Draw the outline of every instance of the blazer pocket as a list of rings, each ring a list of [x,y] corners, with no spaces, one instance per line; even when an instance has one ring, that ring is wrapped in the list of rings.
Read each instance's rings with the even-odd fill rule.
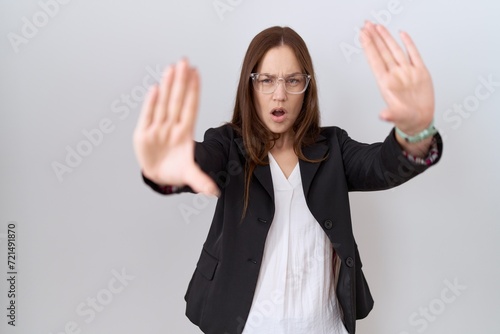
[[[215,275],[218,264],[218,260],[203,249],[201,254],[195,271],[189,284],[188,289],[185,295],[185,299],[187,303],[186,308],[186,315],[193,323],[199,325],[202,319],[205,307],[207,302],[212,281]]]
[[[218,260],[207,252],[204,248],[197,264],[197,269],[203,276],[209,280],[212,280],[215,274],[216,269],[218,264]]]

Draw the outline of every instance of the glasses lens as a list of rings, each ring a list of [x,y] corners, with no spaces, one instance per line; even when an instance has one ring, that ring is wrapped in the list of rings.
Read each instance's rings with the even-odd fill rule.
[[[277,79],[273,76],[264,74],[258,74],[253,77],[253,80],[254,86],[256,90],[261,92],[267,94],[274,92],[275,87]]]
[[[285,83],[286,91],[292,93],[302,93],[305,89],[307,84],[308,78],[306,75],[299,74],[301,75],[296,75],[290,76],[285,79]]]
[[[285,89],[288,93],[297,94],[303,93],[306,89],[308,85],[310,79],[308,75],[302,74],[296,74],[288,76],[284,78],[279,78],[275,76],[268,74],[252,74],[253,83],[256,90],[265,94],[269,94],[274,93],[277,87],[280,82],[285,85]]]

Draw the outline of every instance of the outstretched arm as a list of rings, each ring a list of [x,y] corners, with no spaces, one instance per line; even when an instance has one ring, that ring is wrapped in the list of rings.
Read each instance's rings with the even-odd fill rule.
[[[386,121],[391,122],[399,129],[410,136],[418,134],[429,126],[433,120],[435,105],[434,91],[431,76],[410,36],[405,32],[399,33],[407,52],[405,53],[385,27],[367,21],[361,32],[361,40],[369,64],[374,74],[382,96],[388,106],[380,114],[380,118]],[[408,143],[396,132],[396,139],[406,152],[414,156],[423,157],[427,155],[432,139],[428,138],[416,143]]]

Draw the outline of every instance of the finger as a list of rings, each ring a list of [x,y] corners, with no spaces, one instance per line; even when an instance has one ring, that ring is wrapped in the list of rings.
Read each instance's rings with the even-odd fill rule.
[[[179,116],[183,107],[187,88],[189,80],[190,74],[189,64],[187,59],[183,59],[177,64],[170,99],[167,106],[167,113],[168,123],[173,122],[175,123],[179,121]]]
[[[198,72],[196,69],[191,69],[189,84],[187,90],[183,107],[180,117],[180,122],[188,128],[193,129],[194,127],[198,111],[200,91],[200,80]]]
[[[401,65],[403,64],[407,64],[408,60],[404,53],[402,49],[396,41],[385,27],[381,25],[377,25],[376,28],[381,37],[388,48],[390,52],[393,56],[397,64]]]
[[[365,26],[361,31],[361,38],[363,49],[369,64],[376,77],[378,78],[382,77],[387,70],[385,63],[380,54],[371,36],[368,32]]]
[[[412,39],[409,35],[408,33],[401,31],[401,37],[406,49],[408,53],[411,64],[412,64],[417,67],[423,67],[425,66],[420,54],[417,48]]]
[[[167,114],[168,102],[170,98],[172,87],[173,79],[174,81],[175,71],[172,65],[170,65],[164,70],[163,76],[161,80],[161,84],[159,88],[159,95],[157,100],[157,104],[155,107],[153,122],[159,124],[165,121]]]
[[[190,186],[193,191],[197,193],[202,193],[209,196],[214,196],[219,197],[220,191],[218,187],[215,183],[212,178],[211,178],[205,173],[201,169],[198,165],[194,164],[186,172],[186,179],[189,180],[188,186]]]
[[[136,129],[140,131],[146,129],[152,122],[155,110],[155,106],[158,98],[158,86],[155,84],[151,86],[148,92],[141,111],[139,117]]]
[[[391,52],[385,43],[377,29],[375,25],[371,22],[367,22],[367,30],[371,37],[379,53],[385,64],[386,69],[390,69],[396,65],[396,62]]]

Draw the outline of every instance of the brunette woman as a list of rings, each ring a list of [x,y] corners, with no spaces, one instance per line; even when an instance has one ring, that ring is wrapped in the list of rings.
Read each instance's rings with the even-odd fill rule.
[[[286,27],[272,27],[261,32],[251,42],[243,62],[232,120],[224,125],[207,131],[203,142],[193,142],[193,134],[199,99],[199,74],[185,59],[167,68],[160,85],[152,87],[144,104],[134,136],[135,151],[146,183],[160,193],[200,192],[219,196],[211,226],[185,297],[187,303],[186,314],[203,332],[212,334],[289,333],[320,334],[355,333],[355,321],[368,315],[373,306],[373,300],[361,269],[362,265],[352,231],[348,192],[388,189],[411,179],[439,160],[442,150],[440,137],[433,125],[434,97],[431,77],[409,35],[402,32],[401,37],[406,49],[402,49],[384,27],[367,22],[361,33],[362,44],[387,107],[379,114],[383,120],[393,123],[394,127],[383,142],[367,145],[351,139],[345,131],[337,127],[321,127],[315,74],[311,58],[305,43],[295,31]]]

